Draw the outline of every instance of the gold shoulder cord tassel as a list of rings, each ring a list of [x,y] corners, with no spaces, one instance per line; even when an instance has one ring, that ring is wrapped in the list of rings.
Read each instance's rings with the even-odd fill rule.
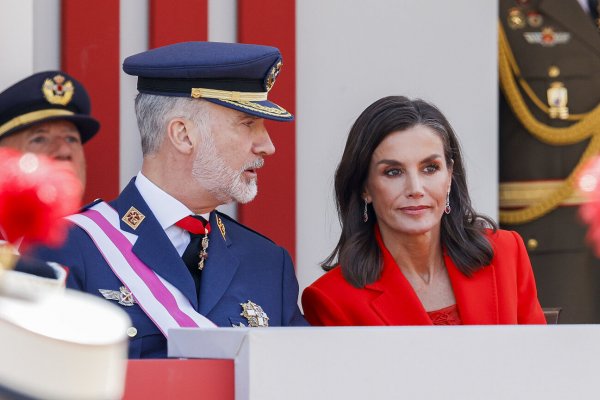
[[[589,112],[584,114],[572,114],[566,119],[579,122],[564,128],[555,128],[538,121],[528,108],[517,86],[517,79],[523,90],[538,108],[549,114],[550,109],[537,97],[531,88],[521,76],[518,66],[510,48],[501,24],[499,22],[499,71],[501,87],[513,112],[517,118],[532,135],[539,140],[550,145],[558,146],[578,143],[591,137],[589,144],[574,169],[559,187],[555,190],[545,199],[537,203],[519,210],[501,210],[499,214],[501,224],[523,224],[538,219],[555,209],[573,193],[579,171],[589,158],[600,153],[600,105]]]

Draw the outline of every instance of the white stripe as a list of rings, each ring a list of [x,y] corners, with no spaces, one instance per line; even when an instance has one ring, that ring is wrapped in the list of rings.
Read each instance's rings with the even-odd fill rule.
[[[189,301],[181,292],[181,291],[154,271],[153,272],[171,293],[174,297],[181,311],[189,317],[201,327],[217,327],[214,323],[204,316],[200,314],[194,309]],[[132,245],[133,246],[137,240],[138,236],[120,229],[119,217],[117,212],[105,202],[101,202],[90,208],[101,213],[113,227],[123,234]],[[137,274],[130,268],[126,268],[130,270],[137,278]],[[118,264],[118,267],[122,267],[124,264]],[[130,266],[126,261],[125,265]],[[96,225],[92,220],[91,222]]]
[[[67,218],[85,230],[95,242],[96,246],[101,252],[106,261],[122,283],[133,293],[137,302],[147,314],[151,311],[151,318],[164,335],[167,336],[168,329],[179,326],[167,310],[155,299],[150,290],[136,273],[130,268],[120,268],[117,266],[129,266],[128,262],[116,246],[98,225],[88,217],[78,214]]]

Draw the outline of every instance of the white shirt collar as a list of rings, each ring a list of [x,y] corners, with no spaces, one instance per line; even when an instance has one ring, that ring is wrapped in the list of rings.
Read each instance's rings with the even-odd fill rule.
[[[195,214],[182,203],[167,193],[143,175],[141,171],[137,175],[135,182],[136,187],[159,223],[164,230],[172,226],[181,219],[189,215]],[[209,213],[201,214],[205,219],[209,220]]]

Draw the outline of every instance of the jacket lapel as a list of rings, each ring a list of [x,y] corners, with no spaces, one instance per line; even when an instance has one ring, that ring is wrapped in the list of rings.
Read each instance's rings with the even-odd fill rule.
[[[432,322],[418,297],[410,284],[400,270],[392,256],[383,243],[378,229],[376,229],[376,237],[383,256],[383,268],[381,278],[372,284],[366,285],[365,288],[376,291],[380,293],[371,303],[372,308],[387,325],[432,325]]]
[[[492,264],[479,270],[470,277],[466,276],[458,270],[451,258],[444,252],[445,263],[449,276],[456,300],[460,316],[463,324],[496,324],[499,322],[498,309],[498,298],[494,265]]]
[[[121,229],[137,236],[137,240],[132,249],[133,253],[146,265],[163,278],[179,289],[188,299],[195,309],[198,309],[198,301],[194,284],[185,265],[174,247],[135,186],[133,178],[113,204],[117,211],[121,220]],[[143,215],[144,219],[134,228],[123,221],[123,217],[128,213],[132,206]]]
[[[541,0],[538,6],[541,12],[550,16],[561,24],[580,39],[593,48],[596,52],[600,53],[600,33],[594,25],[592,20],[575,1],[567,2],[563,0]]]
[[[199,307],[200,314],[207,315],[211,311],[223,296],[230,285],[241,261],[231,252],[229,247],[233,244],[230,240],[227,234],[223,219],[219,217],[218,212],[212,212],[210,216],[211,231],[209,235],[208,256],[205,267],[202,272]]]

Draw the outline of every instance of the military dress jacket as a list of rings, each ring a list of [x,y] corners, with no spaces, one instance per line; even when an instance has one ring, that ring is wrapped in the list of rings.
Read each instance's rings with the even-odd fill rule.
[[[530,263],[522,240],[517,233],[499,230],[488,235],[494,249],[494,256],[492,262],[469,277],[459,271],[450,257],[444,252],[445,263],[454,293],[459,314],[463,324],[545,324],[546,320],[537,298],[536,287]],[[328,272],[303,291],[302,300],[305,316],[311,325],[339,326],[432,325],[432,321],[412,287],[381,240],[378,233],[378,242],[382,254],[383,266],[381,277],[376,281],[361,288],[356,288],[346,281],[339,266]]]
[[[568,107],[571,114],[588,113],[600,103],[600,32],[591,17],[585,13],[576,0],[532,0],[521,2],[510,0],[499,0],[500,22],[523,78],[542,102],[547,104],[547,91],[553,82],[561,82],[568,91]],[[501,223],[501,228],[517,231],[525,241],[535,273],[542,307],[562,307],[561,322],[572,323],[600,323],[600,263],[590,250],[585,238],[586,229],[577,216],[578,208],[576,203],[564,204],[538,219],[520,224]],[[505,96],[501,93],[499,119],[499,169],[501,189],[500,202],[502,208],[502,184],[525,183],[532,189],[547,182],[562,182],[574,170],[590,140],[568,145],[552,145],[535,138],[516,117]],[[538,121],[548,126],[560,128],[572,126],[575,122],[551,118],[534,105],[522,88],[519,88],[529,110]],[[521,12],[525,20],[521,27],[510,26],[510,12]],[[554,40],[541,44],[539,34],[546,28],[552,28]],[[531,22],[540,25],[532,27]]]
[[[298,285],[291,259],[286,250],[259,234],[247,228],[219,212],[210,212],[211,231],[209,235],[208,257],[201,274],[201,284],[198,297],[192,276],[174,247],[135,186],[133,179],[118,197],[110,204],[118,213],[121,219],[133,206],[145,217],[135,229],[121,220],[121,229],[137,236],[137,240],[133,246],[133,253],[151,269],[178,289],[190,302],[194,309],[220,327],[248,326],[249,320],[242,315],[243,309],[242,305],[250,301],[261,307],[268,318],[268,326],[307,325],[297,305]],[[115,275],[88,234],[78,226],[73,225],[63,246],[57,249],[47,248],[37,249],[36,255],[43,259],[57,262],[69,268],[67,287],[101,296],[101,290],[119,291],[123,285]],[[167,356],[167,342],[163,335],[138,304],[123,305],[113,301],[129,314],[133,324],[128,333],[130,337],[129,358],[163,358]]]

